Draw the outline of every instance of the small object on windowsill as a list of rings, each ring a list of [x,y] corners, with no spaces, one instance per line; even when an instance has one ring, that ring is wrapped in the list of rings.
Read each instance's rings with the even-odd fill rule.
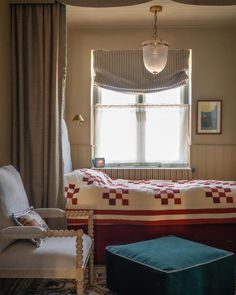
[[[105,166],[105,158],[95,158],[93,162],[94,162],[94,166],[97,168],[104,168]]]

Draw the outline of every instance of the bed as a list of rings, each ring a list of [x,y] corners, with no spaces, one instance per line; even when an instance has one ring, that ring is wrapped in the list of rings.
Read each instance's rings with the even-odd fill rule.
[[[90,169],[78,169],[66,174],[64,178],[65,188],[66,210],[93,209],[95,214],[95,262],[104,263],[104,248],[108,245],[120,244],[155,238],[165,235],[175,235],[236,252],[236,182],[232,181],[198,180],[181,180],[177,181],[112,179],[101,171]],[[83,224],[83,219],[68,219],[69,227],[75,229]]]

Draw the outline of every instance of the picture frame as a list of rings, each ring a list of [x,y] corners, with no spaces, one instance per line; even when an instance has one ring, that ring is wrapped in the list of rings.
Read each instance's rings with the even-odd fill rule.
[[[221,134],[222,132],[222,100],[198,100],[197,103],[197,134]]]

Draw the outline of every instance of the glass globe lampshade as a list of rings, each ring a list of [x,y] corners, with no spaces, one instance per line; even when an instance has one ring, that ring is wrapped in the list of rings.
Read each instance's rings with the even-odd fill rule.
[[[162,10],[162,6],[158,5],[154,5],[150,7],[150,12],[154,13],[154,31],[153,40],[146,41],[142,43],[143,53],[143,61],[146,69],[154,75],[156,75],[161,72],[164,68],[167,62],[168,51],[169,43],[158,38],[157,31],[157,12],[161,12]]]
[[[156,75],[162,71],[166,65],[167,61],[168,51],[169,44],[165,41],[163,41],[158,39],[156,40],[151,40],[143,42],[142,47],[143,45],[143,61],[146,69],[154,75]]]

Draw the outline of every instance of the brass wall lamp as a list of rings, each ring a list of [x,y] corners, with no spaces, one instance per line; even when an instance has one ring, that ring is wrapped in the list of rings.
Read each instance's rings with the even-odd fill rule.
[[[76,114],[73,119],[73,121],[74,121],[79,125],[77,126],[81,126],[85,121],[85,120],[81,114]]]

